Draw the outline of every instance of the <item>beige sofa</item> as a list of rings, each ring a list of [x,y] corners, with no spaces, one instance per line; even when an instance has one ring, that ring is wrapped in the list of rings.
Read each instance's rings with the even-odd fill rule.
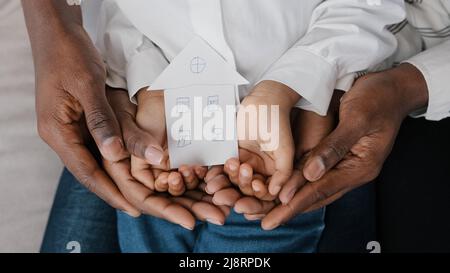
[[[0,252],[37,252],[39,248],[56,187],[62,169],[62,165],[56,156],[39,138],[36,131],[36,124],[34,108],[34,75],[31,54],[19,0],[0,0],[0,162]]]

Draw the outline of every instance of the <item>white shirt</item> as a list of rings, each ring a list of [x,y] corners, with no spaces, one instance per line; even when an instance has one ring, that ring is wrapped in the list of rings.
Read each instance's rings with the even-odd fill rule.
[[[222,0],[221,5],[225,38],[234,55],[237,70],[252,84],[241,90],[241,97],[245,96],[255,84],[263,80],[273,80],[283,83],[299,93],[302,97],[299,107],[325,115],[334,89],[349,90],[358,72],[366,70],[383,61],[395,51],[397,44],[395,37],[387,30],[387,26],[402,21],[405,15],[403,0],[267,0]],[[102,53],[108,69],[108,84],[115,87],[128,89],[132,98],[139,89],[150,85],[169,63],[195,35],[189,13],[189,0],[103,0],[99,15],[95,14],[99,20],[96,43]],[[208,20],[203,23],[208,26]]]
[[[401,56],[397,60],[404,60],[404,57],[410,58],[405,61],[417,67],[423,74],[428,86],[429,98],[428,107],[412,115],[418,117],[424,116],[429,120],[440,120],[450,116],[450,0],[429,0],[425,1],[417,0],[413,0],[407,6],[407,22],[402,23],[404,26],[397,35],[401,41],[398,54]],[[412,54],[410,52],[413,47],[417,51]],[[415,56],[411,57],[412,56],[423,50],[423,52]]]

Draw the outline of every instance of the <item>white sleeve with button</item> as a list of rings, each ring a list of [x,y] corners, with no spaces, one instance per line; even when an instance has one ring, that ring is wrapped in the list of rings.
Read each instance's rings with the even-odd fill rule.
[[[420,113],[416,113],[412,116],[419,117],[423,116],[427,119],[436,121],[450,116],[450,40],[448,40],[415,56],[405,62],[412,64],[421,71],[426,81],[429,94],[428,108]]]
[[[405,18],[404,0],[328,0],[319,5],[314,11],[308,32],[276,62],[270,67],[261,80],[273,80],[283,83],[299,93],[302,97],[297,106],[303,109],[313,111],[321,115],[326,115],[334,89],[340,89],[346,91],[352,86],[356,73],[367,69],[381,62],[392,54],[396,48],[396,39],[387,29],[388,25],[400,22]]]
[[[114,1],[104,1],[102,6],[97,35],[96,45],[103,57],[106,65],[107,73],[107,84],[112,87],[116,88],[120,88],[128,90],[131,101],[136,103],[135,96],[139,90],[150,85],[161,73],[168,65],[168,62],[158,47],[153,44],[149,39],[136,29],[132,23],[128,20]]]

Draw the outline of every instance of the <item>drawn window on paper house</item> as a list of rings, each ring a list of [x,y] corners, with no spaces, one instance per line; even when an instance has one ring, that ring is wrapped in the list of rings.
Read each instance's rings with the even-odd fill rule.
[[[177,147],[182,148],[191,145],[192,141],[191,140],[191,131],[189,130],[184,129],[184,127],[180,127],[179,132],[177,143]]]
[[[215,112],[219,110],[220,106],[219,100],[219,96],[217,95],[213,95],[215,96],[208,96],[207,99],[207,110],[210,112]]]
[[[185,113],[189,111],[190,109],[190,98],[188,97],[178,97],[176,100],[176,112],[179,113]]]
[[[212,47],[202,37],[196,36],[184,47],[150,86],[148,90],[164,90],[164,97],[168,148],[171,168],[177,168],[182,165],[219,165],[224,163],[227,159],[238,156],[238,144],[236,136],[230,139],[224,134],[230,130],[225,126],[232,126],[235,131],[236,117],[232,116],[233,120],[229,120],[208,128],[211,137],[207,137],[204,130],[205,123],[217,116],[217,112],[227,118],[226,112],[228,104],[235,107],[239,99],[237,91],[238,86],[248,84],[247,80],[243,77]],[[191,120],[191,126],[175,127],[185,118]],[[176,127],[176,135],[172,135],[171,130]]]

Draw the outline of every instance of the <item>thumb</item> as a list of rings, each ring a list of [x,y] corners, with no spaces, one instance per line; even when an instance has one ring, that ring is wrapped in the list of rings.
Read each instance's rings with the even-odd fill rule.
[[[136,124],[134,120],[130,118],[129,120],[123,119],[120,120],[123,129],[123,133],[126,147],[131,154],[146,160],[149,164],[162,167],[162,169],[169,169],[168,156],[156,139],[153,135],[143,130]]]
[[[289,137],[280,139],[279,147],[274,152],[275,171],[270,179],[269,188],[269,194],[276,196],[280,192],[284,184],[289,180],[293,173],[293,164],[295,153],[295,149],[293,140],[291,134]]]
[[[343,123],[341,122],[336,129],[315,148],[311,151],[310,155],[306,161],[303,171],[304,177],[309,181],[317,181],[329,170],[342,160],[363,135],[363,130],[360,128],[356,128],[348,123]]]
[[[128,152],[135,156],[146,160],[149,164],[156,165],[161,165],[164,159],[168,159],[163,149],[157,139],[150,133],[139,127],[136,121],[136,114],[137,110],[135,105],[130,100],[127,91],[120,89],[113,89],[108,87],[107,92],[107,96],[109,104],[115,113],[120,126],[122,130],[123,139]]]
[[[117,119],[106,98],[104,86],[96,88],[92,87],[92,90],[85,93],[89,94],[80,98],[80,103],[84,111],[87,126],[89,131],[96,143],[102,155],[106,160],[116,162],[126,158],[128,154],[123,143],[121,131]]]

